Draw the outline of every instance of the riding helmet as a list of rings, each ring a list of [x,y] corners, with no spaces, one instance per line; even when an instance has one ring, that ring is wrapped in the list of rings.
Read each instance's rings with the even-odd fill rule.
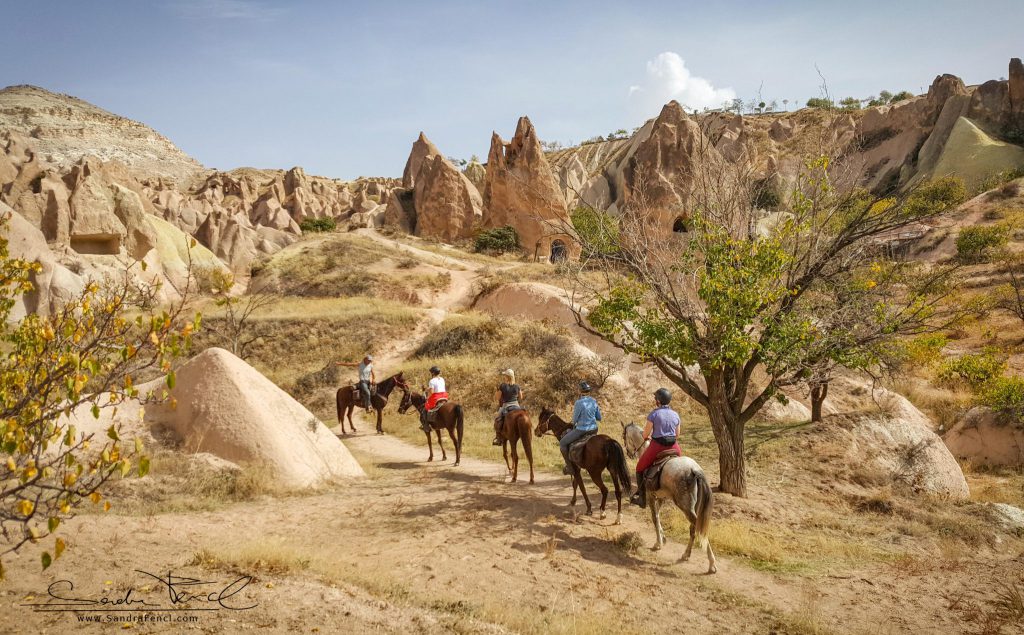
[[[654,396],[657,402],[662,405],[667,405],[671,403],[672,397],[672,393],[666,388],[660,388],[654,392]]]
[[[429,372],[433,375],[438,375],[442,372],[440,368],[436,366],[432,366],[429,370]]]
[[[579,385],[580,392],[586,393],[591,392],[592,388],[590,384],[586,381],[581,381]]]

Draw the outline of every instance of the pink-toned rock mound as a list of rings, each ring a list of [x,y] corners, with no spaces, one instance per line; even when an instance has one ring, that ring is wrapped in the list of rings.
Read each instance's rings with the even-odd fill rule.
[[[312,413],[252,367],[226,350],[210,347],[177,370],[177,382],[170,395],[176,400],[176,408],[169,403],[147,407],[146,417],[169,427],[181,437],[187,450],[209,453],[236,463],[262,463],[270,468],[284,486],[292,488],[312,487],[336,478],[364,476],[363,470],[341,442]]]
[[[997,414],[986,408],[976,407],[969,410],[964,419],[953,426],[943,437],[946,445],[955,456],[971,461],[974,465],[997,466],[1024,466],[1024,426],[1014,422],[1001,420]]]

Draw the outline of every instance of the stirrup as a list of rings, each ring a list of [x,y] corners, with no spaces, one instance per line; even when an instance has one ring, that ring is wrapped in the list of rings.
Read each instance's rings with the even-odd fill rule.
[[[565,475],[572,475],[573,473],[571,466],[565,465],[562,472]]]

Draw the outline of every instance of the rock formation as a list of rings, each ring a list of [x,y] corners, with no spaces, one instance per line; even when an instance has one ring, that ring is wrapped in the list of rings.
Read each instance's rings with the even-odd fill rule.
[[[494,132],[487,162],[484,195],[484,226],[494,228],[509,225],[517,230],[523,250],[532,257],[543,258],[564,256],[574,243],[566,232],[571,227],[564,197],[541,148],[535,129],[527,117],[520,117],[513,139],[507,144]]]
[[[996,466],[1017,467],[1024,466],[1024,426],[1008,417],[1002,417],[987,408],[976,407],[968,411],[963,419],[955,424],[943,437],[947,447],[956,457],[967,460],[977,466]]]
[[[408,189],[414,188],[416,183],[416,179],[425,161],[430,158],[440,155],[440,152],[432,142],[421,131],[418,138],[414,143],[403,172],[402,183],[402,187]]]
[[[413,200],[417,219],[416,223],[417,235],[436,238],[449,242],[471,237],[475,226],[481,219],[482,200],[479,193],[467,177],[456,169],[445,157],[438,154],[424,160],[421,168],[416,177]]]

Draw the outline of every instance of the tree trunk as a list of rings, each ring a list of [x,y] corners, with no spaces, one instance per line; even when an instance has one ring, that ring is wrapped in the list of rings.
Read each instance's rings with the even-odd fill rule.
[[[744,442],[744,423],[732,414],[733,410],[725,397],[724,386],[711,387],[713,380],[709,382],[709,415],[719,452],[720,484],[721,491],[740,497],[746,497],[746,484]]]
[[[816,382],[811,385],[810,397],[811,401],[811,411],[812,415],[811,422],[821,422],[822,418],[822,407],[828,393],[829,382]]]

